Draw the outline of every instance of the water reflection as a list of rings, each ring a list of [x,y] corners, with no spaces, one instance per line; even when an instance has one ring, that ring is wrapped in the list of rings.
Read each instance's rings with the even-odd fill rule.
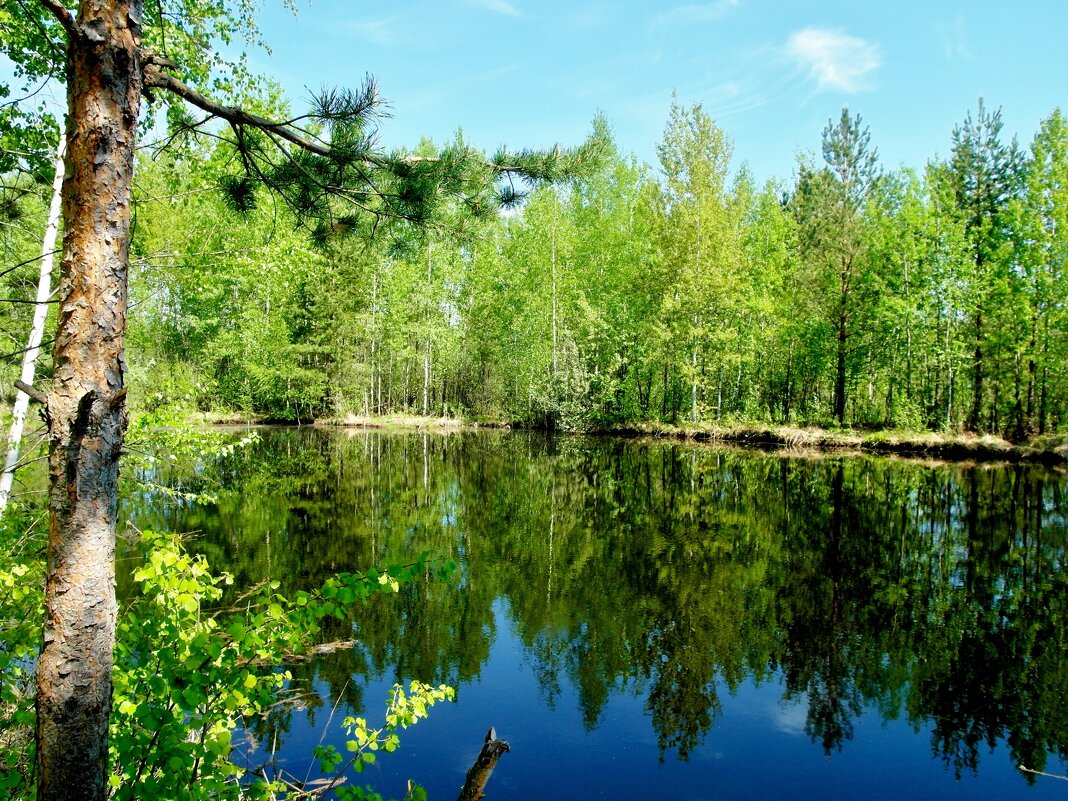
[[[809,737],[819,758],[847,750],[863,714],[908,721],[955,777],[975,773],[987,752],[1007,742],[1009,764],[1062,773],[1068,738],[1064,476],[1026,467],[933,467],[874,459],[790,459],[669,444],[488,432],[441,435],[331,434],[308,429],[267,431],[260,445],[207,468],[196,481],[222,488],[217,506],[176,508],[143,496],[128,501],[128,513],[139,525],[200,532],[197,547],[245,586],[270,575],[289,590],[318,584],[334,571],[359,569],[426,549],[460,564],[453,584],[418,580],[393,598],[377,598],[363,609],[356,629],[361,648],[297,669],[298,678],[335,696],[346,688],[355,707],[365,680],[382,676],[466,685],[495,671],[491,650],[500,637],[512,636],[538,682],[542,703],[549,708],[574,693],[586,731],[598,728],[613,697],[640,698],[662,760],[685,760],[699,750],[724,713],[724,701],[749,686],[781,685],[782,708]],[[294,723],[292,710],[259,724],[263,742],[285,734]],[[1020,773],[1016,790],[1034,781],[1034,774]],[[319,716],[322,698],[300,715]]]

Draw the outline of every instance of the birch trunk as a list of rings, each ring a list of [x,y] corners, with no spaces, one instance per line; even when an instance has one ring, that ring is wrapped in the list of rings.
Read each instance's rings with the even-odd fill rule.
[[[426,339],[423,363],[424,372],[422,410],[422,415],[427,416],[429,412],[429,401],[431,366],[431,343],[430,320],[430,311],[428,306],[425,318]],[[432,242],[428,246],[427,269],[427,294],[429,298],[432,279]]]
[[[951,314],[947,314],[945,348],[947,371],[946,430],[952,430],[953,408],[953,399],[954,379],[951,346]]]
[[[47,402],[50,444],[50,506],[43,647],[37,665],[37,768],[39,801],[78,799],[101,801],[107,797],[108,723],[112,701],[111,675],[117,610],[114,585],[114,563],[118,465],[126,425],[123,351],[125,334],[133,167],[142,85],[140,41],[141,0],[84,0],[67,39],[68,83],[67,173],[63,186],[64,248],[52,387]]]
[[[691,422],[696,423],[698,420],[698,394],[697,379],[698,357],[696,339],[696,335],[693,339],[692,354],[692,366],[691,396]],[[695,319],[695,329],[697,324]]]
[[[558,372],[557,314],[557,290],[556,267],[556,228],[555,221],[551,231],[551,304],[552,326],[552,366],[553,398],[555,402],[557,392]]]
[[[380,350],[377,346],[377,266],[372,275],[372,313],[371,336],[371,385],[370,392],[375,408],[375,414],[379,415],[383,414],[381,406],[381,381]],[[377,377],[377,400],[376,397],[376,375]]]
[[[426,346],[426,351],[424,354],[423,366],[424,370],[422,407],[422,414],[425,418],[429,413],[429,394],[431,371],[431,348],[429,340]]]
[[[47,303],[51,292],[51,276],[61,213],[62,190],[64,175],[64,160],[66,149],[66,133],[61,133],[55,159],[55,176],[52,187],[52,195],[45,233],[42,243],[42,251],[36,301],[27,348],[23,355],[21,374],[21,382],[32,386],[35,375],[36,364],[43,336],[48,309]],[[0,515],[2,515],[9,499],[19,455],[21,440],[30,398],[26,393],[18,390],[12,412],[12,423],[9,435],[9,443],[3,473],[0,477]]]

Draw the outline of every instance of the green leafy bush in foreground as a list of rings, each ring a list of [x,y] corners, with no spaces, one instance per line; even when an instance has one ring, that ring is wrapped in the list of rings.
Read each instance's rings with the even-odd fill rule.
[[[229,575],[212,576],[203,557],[187,553],[177,535],[144,532],[140,537],[145,559],[134,575],[140,593],[122,609],[115,655],[113,712],[111,717],[112,795],[114,799],[295,799],[307,796],[298,783],[247,775],[232,760],[232,734],[244,718],[262,713],[275,704],[290,675],[283,667],[287,659],[304,653],[316,642],[320,621],[329,616],[345,619],[352,604],[377,592],[391,592],[425,567],[426,555],[411,563],[363,573],[342,573],[330,579],[316,593],[300,592],[290,599],[277,593],[278,583],[265,583],[238,597],[228,599]],[[0,728],[0,798],[23,799],[33,797],[33,664],[41,632],[43,566],[35,554],[21,558],[16,550],[6,550],[0,570]],[[329,746],[315,749],[322,772],[332,775],[328,785],[338,799],[379,798],[371,790],[345,784],[347,774],[375,761],[377,751],[392,752],[399,744],[397,732],[421,719],[435,702],[453,699],[453,689],[412,682],[408,690],[394,686],[383,726],[371,727],[363,717],[345,719],[346,755]],[[420,787],[411,786],[409,798],[425,797]],[[322,783],[316,788],[318,798],[326,797]]]

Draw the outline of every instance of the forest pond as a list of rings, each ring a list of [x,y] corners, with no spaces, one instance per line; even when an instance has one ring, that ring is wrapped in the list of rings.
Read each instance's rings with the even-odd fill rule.
[[[366,568],[427,550],[458,565],[448,581],[427,576],[361,607],[355,628],[327,631],[328,639],[356,638],[360,646],[293,667],[297,701],[249,727],[242,760],[257,768],[270,760],[304,779],[319,739],[344,749],[340,720],[353,713],[379,721],[392,682],[417,679],[456,686],[457,702],[439,705],[360,778],[388,797],[403,798],[408,778],[426,786],[431,798],[453,801],[490,725],[511,744],[488,784],[488,799],[1016,799],[1068,799],[1068,782],[1022,770],[1068,775],[1068,529],[1068,482],[1064,474],[1026,467],[940,466],[871,458],[798,458],[671,443],[504,432],[413,433],[337,432],[306,429],[260,429],[260,442],[207,465],[185,485],[214,493],[217,503],[196,506],[144,490],[126,496],[122,515],[138,526],[194,532],[193,547],[244,586],[271,576],[286,593],[321,584],[331,573]]]

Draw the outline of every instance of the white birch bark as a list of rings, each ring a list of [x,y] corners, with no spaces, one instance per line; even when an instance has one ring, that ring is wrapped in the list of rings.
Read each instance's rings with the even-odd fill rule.
[[[66,148],[65,134],[61,132],[56,154],[54,183],[46,228],[42,243],[42,251],[36,301],[27,348],[23,355],[21,375],[21,382],[33,386],[36,364],[43,336],[51,291],[51,277],[61,212],[61,193],[64,176],[64,159]],[[24,391],[18,390],[12,412],[12,422],[8,440],[8,447],[3,471],[0,475],[0,516],[6,508],[13,483],[15,469],[18,462],[21,440],[30,398]]]

